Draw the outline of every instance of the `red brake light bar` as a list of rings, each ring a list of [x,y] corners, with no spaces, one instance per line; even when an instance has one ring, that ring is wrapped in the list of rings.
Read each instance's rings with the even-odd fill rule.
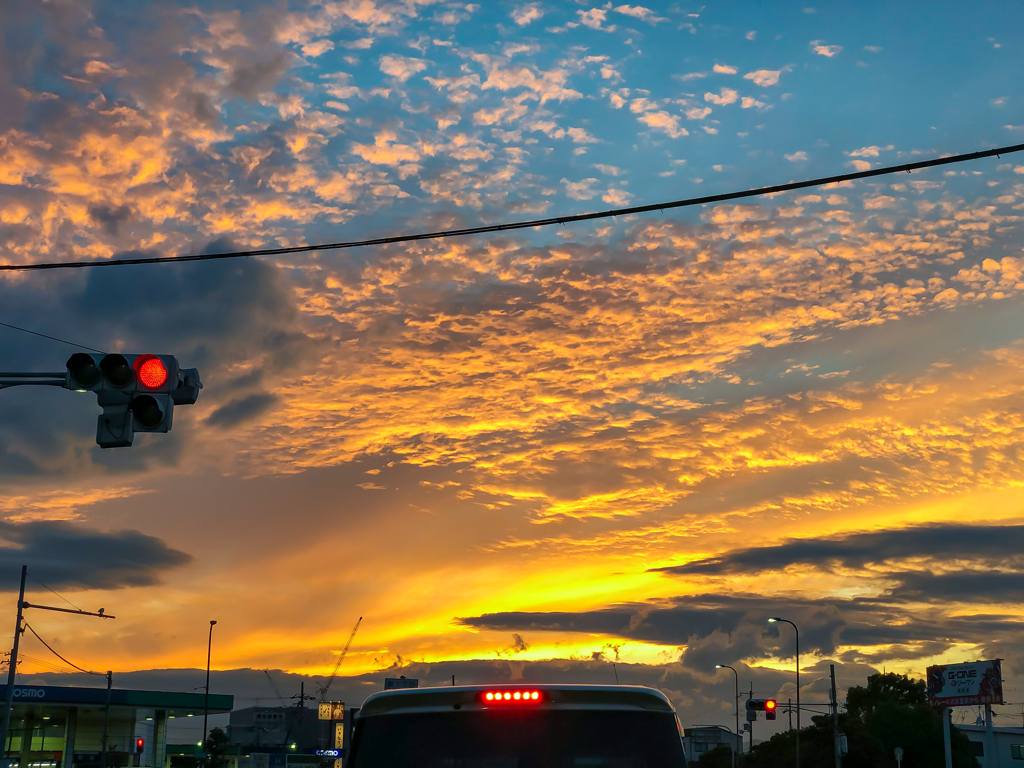
[[[544,694],[536,690],[498,690],[482,692],[479,696],[480,700],[485,704],[495,705],[534,704],[541,703],[544,699]]]

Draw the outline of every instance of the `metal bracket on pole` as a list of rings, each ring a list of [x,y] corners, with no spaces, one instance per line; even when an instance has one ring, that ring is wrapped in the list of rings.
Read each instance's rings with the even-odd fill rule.
[[[66,372],[0,372],[0,389],[21,386],[39,385],[44,386],[56,386],[68,389]]]

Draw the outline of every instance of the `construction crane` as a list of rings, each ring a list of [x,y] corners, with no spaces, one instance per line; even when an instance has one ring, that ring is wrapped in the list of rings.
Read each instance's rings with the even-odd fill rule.
[[[268,670],[265,669],[264,672],[279,701],[283,701],[287,697],[284,697],[273,680]]]
[[[350,635],[346,644],[340,654],[330,677],[325,684],[319,686],[320,701],[324,702],[327,694],[337,675],[339,669],[347,654],[363,618],[359,617]]]

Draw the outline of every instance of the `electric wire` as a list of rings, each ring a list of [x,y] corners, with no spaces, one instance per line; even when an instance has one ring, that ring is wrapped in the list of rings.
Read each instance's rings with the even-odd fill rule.
[[[47,335],[7,323],[0,322],[0,326],[19,331],[29,334],[52,340],[75,347],[92,351],[103,354],[103,351],[84,345],[79,344],[56,337]]]
[[[106,676],[102,673],[90,671],[82,668],[69,661],[47,644],[25,620],[25,627],[29,629],[36,638],[52,653],[71,667],[80,672],[91,675],[104,677]]]
[[[56,596],[73,607],[80,611],[84,610],[82,609],[60,594],[48,586],[37,579],[29,573],[25,572],[27,576],[38,584],[43,587]]]
[[[13,265],[0,265],[0,271],[27,271],[218,260],[257,256],[270,256],[393,244],[510,231],[609,218],[707,204],[767,195],[807,188],[929,168],[1018,152],[1024,150],[1024,144],[1017,144],[983,151],[954,155],[911,163],[733,192],[580,214],[466,228],[311,245],[257,249],[211,254],[145,257],[125,259],[101,259],[89,261],[66,261]]]

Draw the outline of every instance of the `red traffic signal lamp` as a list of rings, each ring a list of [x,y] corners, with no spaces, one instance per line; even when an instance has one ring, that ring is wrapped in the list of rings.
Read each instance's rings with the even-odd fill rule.
[[[104,413],[98,417],[97,442],[102,448],[132,446],[135,432],[169,432],[172,424],[173,405],[195,404],[202,385],[197,369],[181,369],[174,355],[134,354],[92,354],[79,352],[68,358],[65,387],[79,392],[94,391]]]
[[[142,754],[144,750],[144,738],[140,737],[135,740],[135,750],[137,754]]]
[[[777,701],[769,699],[765,701],[765,720],[776,720],[777,716]]]

